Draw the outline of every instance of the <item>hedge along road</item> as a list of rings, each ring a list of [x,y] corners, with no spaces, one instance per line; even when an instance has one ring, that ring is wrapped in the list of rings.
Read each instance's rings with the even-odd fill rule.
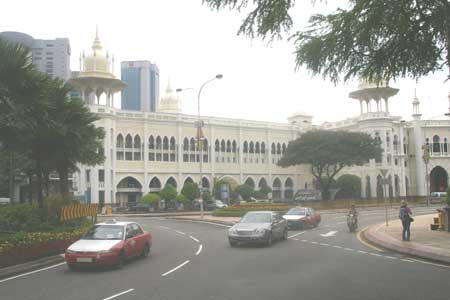
[[[173,271],[173,269],[188,260],[195,262],[204,252],[204,246],[195,234],[185,233],[183,226],[174,227],[162,226],[155,220],[149,223],[147,218],[140,221],[145,230],[151,231],[153,235],[153,245],[149,258],[132,260],[120,270],[110,269],[101,269],[85,270],[73,272],[68,270],[66,264],[59,264],[38,270],[29,274],[21,275],[0,282],[0,299],[4,300],[8,299],[65,299],[90,299],[105,299],[118,294],[117,299],[135,294],[135,286],[142,283],[148,287],[154,287],[160,285],[164,281],[173,280],[182,269],[189,267],[188,263]],[[199,242],[194,241],[189,235],[199,240]],[[168,271],[172,271],[164,276]],[[120,294],[125,291],[129,292]]]

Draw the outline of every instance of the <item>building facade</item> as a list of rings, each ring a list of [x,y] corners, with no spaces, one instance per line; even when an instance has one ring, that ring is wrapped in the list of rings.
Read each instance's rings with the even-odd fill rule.
[[[399,91],[386,85],[375,86],[364,82],[348,96],[360,102],[360,113],[357,117],[331,123],[327,122],[319,126],[312,126],[312,116],[302,113],[293,114],[286,123],[274,123],[212,117],[201,117],[204,123],[203,134],[205,138],[203,145],[199,148],[196,142],[198,117],[180,113],[178,95],[168,86],[165,95],[161,98],[160,109],[155,112],[138,111],[114,108],[109,100],[102,105],[99,99],[102,93],[106,93],[108,100],[115,93],[125,88],[126,84],[113,76],[107,55],[102,54],[99,38],[95,39],[92,53],[83,58],[83,66],[77,77],[71,80],[92,112],[100,117],[96,124],[106,132],[102,151],[105,155],[104,163],[95,167],[81,166],[73,176],[74,195],[84,198],[87,202],[125,205],[137,201],[148,192],[157,192],[170,182],[180,192],[185,182],[201,182],[206,189],[212,189],[215,179],[227,179],[236,184],[248,183],[257,190],[265,184],[273,189],[272,198],[292,198],[298,190],[313,189],[315,184],[308,165],[285,168],[279,168],[276,164],[286,151],[289,142],[301,136],[304,132],[317,128],[328,130],[343,130],[365,132],[377,139],[384,150],[381,160],[372,160],[363,166],[344,168],[337,177],[351,173],[361,179],[362,198],[402,197],[416,195],[424,196],[431,192],[445,190],[448,185],[448,172],[450,165],[449,138],[450,120],[421,120],[419,100],[414,98],[412,104],[413,118],[409,122],[389,113],[389,100]],[[429,161],[423,159],[425,151],[429,154]]]
[[[31,51],[31,59],[33,63],[39,71],[44,72],[55,78],[59,78],[67,81],[70,77],[70,56],[71,54],[69,38],[58,38],[51,40],[36,39],[26,34],[18,32],[0,32],[0,38],[1,38],[13,43],[18,43],[30,49]]]
[[[121,108],[125,110],[131,110],[147,112],[154,112],[158,110],[160,93],[159,72],[158,66],[148,61],[126,61],[121,63],[121,80],[129,85],[123,90],[121,100],[122,104]]]

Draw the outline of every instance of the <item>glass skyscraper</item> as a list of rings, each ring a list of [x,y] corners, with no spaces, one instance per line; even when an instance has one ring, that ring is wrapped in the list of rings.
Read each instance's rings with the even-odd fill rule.
[[[132,110],[149,112],[153,112],[157,111],[159,103],[159,70],[156,64],[153,64],[148,61],[126,61],[121,63],[121,80],[127,83],[128,85],[122,92],[121,108],[125,110]]]

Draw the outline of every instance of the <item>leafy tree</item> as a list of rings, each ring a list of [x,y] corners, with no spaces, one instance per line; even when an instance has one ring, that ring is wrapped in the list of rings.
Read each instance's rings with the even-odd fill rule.
[[[381,158],[382,150],[378,142],[366,133],[338,131],[314,130],[305,133],[298,139],[289,143],[286,153],[280,160],[278,164],[283,167],[305,164],[310,165],[312,174],[320,188],[324,199],[329,199],[330,193],[334,178],[344,167],[349,167],[355,165],[361,166],[366,163],[371,159]]]
[[[180,194],[178,195],[177,195],[175,200],[179,203],[185,203],[187,200],[186,196],[182,195],[184,194]]]
[[[239,185],[236,189],[236,191],[244,200],[248,200],[253,196],[254,192],[254,188],[247,184],[241,184],[243,185]]]
[[[336,180],[336,187],[339,189],[337,193],[336,198],[360,198],[361,196],[361,179],[357,176],[355,175],[345,174],[341,176]]]
[[[170,201],[175,200],[177,196],[177,192],[175,187],[170,184],[167,184],[160,192],[159,194],[163,200]]]
[[[267,199],[268,194],[271,193],[272,193],[272,188],[266,185],[264,185],[260,188],[259,192],[264,195],[264,198]]]
[[[198,185],[195,183],[186,182],[183,187],[181,193],[191,202],[196,198],[199,192]]]
[[[156,209],[159,205],[160,199],[161,199],[159,195],[156,193],[148,193],[148,194],[141,198],[140,201],[142,203],[150,204],[151,205]]]
[[[450,2],[446,0],[417,1],[413,0],[392,1],[388,0],[349,0],[346,9],[340,8],[328,15],[319,14],[311,16],[308,28],[293,34],[289,33],[295,23],[288,12],[295,6],[295,1],[287,0],[257,0],[253,1],[243,0],[202,0],[209,6],[218,10],[226,8],[241,10],[250,7],[250,12],[243,22],[238,33],[252,37],[267,38],[281,38],[284,33],[292,34],[289,39],[294,41],[297,67],[305,65],[314,75],[320,74],[336,83],[344,75],[343,79],[347,80],[355,76],[379,83],[386,80],[409,76],[416,79],[446,67],[450,70]]]
[[[210,191],[204,191],[202,194],[202,199],[205,201],[210,201],[212,198]]]

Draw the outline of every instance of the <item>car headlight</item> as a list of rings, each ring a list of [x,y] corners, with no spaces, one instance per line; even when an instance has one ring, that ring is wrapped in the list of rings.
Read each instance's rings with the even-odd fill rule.
[[[263,228],[258,228],[254,230],[256,232],[254,233],[260,234],[264,234],[266,230]]]
[[[237,230],[234,228],[230,228],[229,230],[229,234],[237,235],[235,234],[237,234]]]

